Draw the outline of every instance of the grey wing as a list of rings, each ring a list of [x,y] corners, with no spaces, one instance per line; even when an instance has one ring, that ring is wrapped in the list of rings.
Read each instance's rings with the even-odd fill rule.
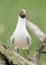
[[[29,47],[31,45],[31,41],[32,41],[30,36],[27,37],[28,43]]]
[[[14,36],[11,36],[10,40],[12,45],[13,43],[14,45]]]

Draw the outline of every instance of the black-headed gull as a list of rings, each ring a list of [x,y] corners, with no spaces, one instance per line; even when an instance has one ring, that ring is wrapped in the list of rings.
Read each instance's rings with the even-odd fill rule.
[[[27,33],[26,24],[26,10],[25,9],[21,9],[19,13],[19,15],[17,25],[15,31],[14,31],[12,36],[11,37],[11,44],[13,44],[16,48],[21,49],[27,49],[28,50],[29,45],[30,47],[31,42],[31,38],[28,32]],[[28,53],[29,53],[29,52],[28,51]]]

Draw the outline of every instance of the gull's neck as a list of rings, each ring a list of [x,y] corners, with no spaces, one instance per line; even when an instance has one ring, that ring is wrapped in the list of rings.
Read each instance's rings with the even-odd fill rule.
[[[16,27],[21,29],[25,27],[26,25],[26,18],[21,18],[19,15],[17,26]]]

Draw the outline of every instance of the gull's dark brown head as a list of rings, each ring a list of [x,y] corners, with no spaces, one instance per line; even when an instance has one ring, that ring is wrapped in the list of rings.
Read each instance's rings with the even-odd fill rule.
[[[25,18],[26,16],[26,10],[25,9],[21,9],[20,12],[20,16],[21,18]]]

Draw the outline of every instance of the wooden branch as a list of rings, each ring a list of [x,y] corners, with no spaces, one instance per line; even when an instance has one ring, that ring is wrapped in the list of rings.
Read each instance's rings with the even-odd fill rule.
[[[41,31],[40,28],[38,28],[35,24],[28,20],[27,21],[26,25],[29,30],[30,28],[30,32],[31,30],[38,38],[41,42],[38,49],[37,49],[36,53],[33,58],[33,63],[37,65],[38,64],[42,53],[44,48],[46,45],[46,34]]]
[[[45,36],[38,49],[37,50],[36,54],[35,54],[34,58],[36,65],[38,64],[42,53],[44,48],[46,47],[46,36]]]
[[[19,55],[15,52],[11,50],[5,46],[1,44],[0,45],[0,51],[4,56],[5,54],[5,56],[8,60],[11,65],[13,64],[14,65],[36,65],[32,62],[30,62]]]
[[[37,36],[40,41],[42,41],[45,36],[45,32],[44,34],[40,29],[41,28],[37,28],[39,27],[37,26],[33,23],[30,21],[28,19],[26,25],[28,29],[29,29]]]

